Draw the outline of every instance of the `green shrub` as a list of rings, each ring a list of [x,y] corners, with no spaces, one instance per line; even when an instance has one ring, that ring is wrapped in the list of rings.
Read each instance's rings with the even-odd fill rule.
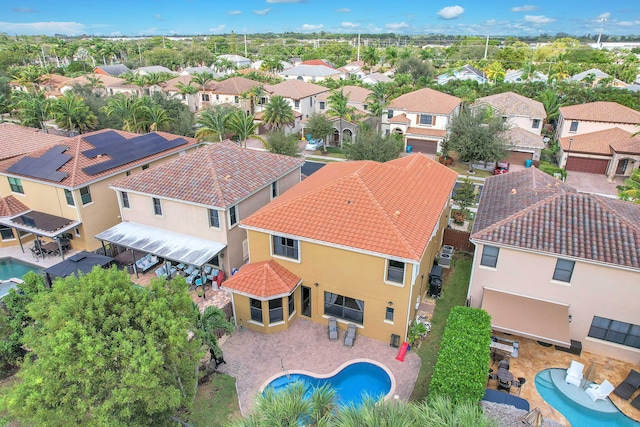
[[[344,152],[342,148],[338,147],[326,146],[326,150],[328,153],[337,154],[343,154]]]
[[[539,169],[544,172],[550,175],[554,176],[555,173],[560,173],[564,179],[565,177],[566,179],[567,174],[566,170],[559,167],[554,164],[544,163],[540,162]]]
[[[458,306],[452,309],[448,318],[430,387],[429,397],[439,396],[448,397],[456,402],[469,401],[476,403],[483,397],[487,378],[490,355],[491,331],[490,315],[481,309]]]
[[[541,162],[551,163],[555,163],[557,160],[556,154],[557,150],[551,149],[544,149],[542,150],[541,151],[541,156],[540,158]]]

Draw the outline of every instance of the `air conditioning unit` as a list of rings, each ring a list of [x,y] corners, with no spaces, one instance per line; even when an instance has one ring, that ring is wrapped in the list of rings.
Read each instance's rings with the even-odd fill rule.
[[[454,250],[454,247],[449,245],[444,245],[441,252],[444,254],[447,254],[452,255]]]
[[[441,253],[438,261],[438,265],[444,268],[449,268],[451,264],[452,256],[451,254],[443,253]]]

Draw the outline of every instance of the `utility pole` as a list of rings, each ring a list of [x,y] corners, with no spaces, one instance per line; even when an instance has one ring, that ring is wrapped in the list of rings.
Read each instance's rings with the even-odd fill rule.
[[[598,36],[597,43],[598,48],[601,49],[601,44],[600,46],[602,33],[603,31],[604,23],[605,23],[607,19],[605,18],[601,18],[601,22],[602,22],[601,28]]]
[[[487,59],[488,47],[489,39],[489,35],[487,35],[486,43],[485,47],[484,58],[485,61]]]
[[[244,54],[246,58],[248,54],[247,51],[247,41],[246,34],[244,34]]]
[[[357,45],[358,43],[357,52],[357,61],[360,61],[360,33],[358,33],[358,41]]]

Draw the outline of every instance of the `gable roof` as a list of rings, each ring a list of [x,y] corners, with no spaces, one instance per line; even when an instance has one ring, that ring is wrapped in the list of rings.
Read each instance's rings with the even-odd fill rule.
[[[177,85],[180,83],[185,85],[189,85],[193,77],[192,75],[188,74],[185,75],[181,75],[162,83],[159,84],[163,91],[168,92],[179,92],[180,88]],[[193,86],[197,88],[199,87],[194,82]]]
[[[243,148],[229,141],[213,144],[144,171],[122,179],[111,184],[112,188],[143,193],[159,197],[168,198],[208,206],[227,208],[234,205],[255,192],[300,167],[305,163],[303,159]]]
[[[367,104],[367,98],[372,91],[368,89],[362,87],[356,86],[345,86],[341,88],[346,96],[347,94],[349,98],[349,102],[360,103]],[[325,92],[317,96],[317,100],[325,100],[332,94],[329,92]]]
[[[463,101],[459,98],[428,88],[423,88],[400,96],[389,103],[388,109],[403,109],[410,112],[417,112],[441,114],[447,115],[452,113],[455,109]]]
[[[640,123],[640,112],[615,102],[598,101],[594,102],[570,106],[561,107],[559,110],[561,115],[567,120],[580,120],[602,122],[632,124],[636,124]]]
[[[332,68],[336,68],[329,61],[321,59],[311,59],[313,60],[308,60],[301,63],[300,65],[325,66],[326,67]]]
[[[506,92],[480,98],[477,99],[475,105],[487,104],[498,110],[505,115],[523,116],[527,117],[544,119],[546,116],[546,112],[542,103],[537,101],[513,92]]]
[[[610,77],[610,75],[598,69],[594,68],[588,70],[574,75],[570,77],[570,79],[575,81],[579,81],[592,74],[594,75],[594,78],[599,79],[606,78]]]
[[[378,72],[373,72],[373,73],[362,76],[362,80],[369,79],[375,81],[379,83],[381,82],[383,83],[392,82],[393,80],[388,76],[382,73]]]
[[[593,154],[610,155],[615,151],[619,153],[634,154],[640,154],[640,136],[636,136],[620,128],[614,127],[614,128],[583,134],[577,134],[562,138],[559,141],[563,151]]]
[[[0,123],[0,160],[7,159],[40,149],[68,139],[63,136],[55,135],[46,133],[39,129],[21,126],[16,124],[5,122],[7,123]]]
[[[134,74],[145,73],[153,74],[154,73],[166,73],[175,74],[173,71],[166,67],[157,65],[153,65],[155,66],[146,66],[140,67],[134,70],[133,71]]]
[[[100,65],[95,67],[94,70],[99,69],[111,76],[119,76],[119,75],[131,72],[131,71],[126,65],[122,64],[116,64],[112,65]]]
[[[541,149],[545,148],[545,146],[542,135],[538,135],[528,131],[519,127],[514,127],[504,131],[503,135],[508,144],[518,148]]]
[[[5,197],[0,197],[0,217],[13,216],[30,210],[30,208],[25,205],[20,201],[12,195]]]
[[[54,148],[59,146],[64,156],[71,158],[56,170],[66,176],[58,181],[30,176],[22,173],[11,172],[7,170],[26,157],[33,159],[42,159],[53,148],[49,146],[24,155],[0,162],[0,173],[10,175],[21,176],[38,181],[52,183],[59,186],[70,188],[74,188],[98,181],[113,175],[196,146],[198,143],[196,139],[162,132],[153,132],[147,135],[156,134],[169,141],[183,139],[182,143],[177,146],[103,171],[92,175],[86,173],[83,169],[113,160],[109,155],[105,154],[92,157],[88,157],[83,152],[97,148],[84,138],[104,133],[111,132],[129,140],[140,137],[143,135],[118,130],[105,129],[58,141]]]
[[[269,260],[264,262],[252,263],[243,266],[238,272],[223,283],[222,287],[229,289],[233,292],[247,295],[261,299],[271,299],[279,295],[283,296],[291,293],[301,281],[300,278],[273,260]]]
[[[242,77],[233,77],[228,79],[217,82],[212,82],[212,87],[208,84],[204,87],[208,91],[212,91],[213,93],[238,96],[252,89],[253,87],[262,85],[262,83]]]
[[[89,83],[89,77],[95,78],[99,79],[102,84],[105,88],[112,87],[123,87],[127,86],[134,87],[136,86],[127,84],[125,80],[120,78],[108,75],[98,74],[89,74],[73,78],[65,83],[60,87],[70,87],[75,84],[84,85]]]
[[[296,76],[319,77],[325,77],[340,74],[340,71],[334,69],[326,65],[314,65],[300,64],[280,72],[277,74],[284,77],[289,76]]]
[[[278,95],[287,98],[297,100],[326,92],[330,92],[328,88],[311,83],[298,80],[286,80],[282,82],[274,85],[265,85],[265,90],[273,95]]]
[[[412,261],[420,260],[444,210],[448,207],[449,198],[457,177],[455,172],[422,154],[417,153],[384,163],[369,161],[358,161],[328,164],[241,222],[243,227],[293,236]]]
[[[187,67],[182,70],[181,74],[183,75],[188,74],[188,75],[192,75],[196,73],[208,73],[214,75],[216,74],[212,68],[205,66],[199,66],[195,67]]]
[[[486,178],[471,238],[492,244],[516,247],[558,256],[565,256],[640,269],[640,205],[585,193],[579,193],[573,188],[535,168],[529,168],[523,170]]]
[[[525,70],[521,69],[519,70],[511,70],[506,72],[504,79],[505,82],[510,82],[517,83],[525,81],[521,78],[525,74]],[[529,80],[534,81],[538,81],[547,82],[549,77],[545,74],[538,71],[533,71],[532,76],[533,77],[529,77]]]

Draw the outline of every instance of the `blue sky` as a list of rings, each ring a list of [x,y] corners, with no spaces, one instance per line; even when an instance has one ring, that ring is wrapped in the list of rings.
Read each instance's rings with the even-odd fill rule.
[[[436,33],[470,35],[537,35],[541,33],[554,34],[561,32],[577,35],[604,33],[619,35],[640,34],[640,0],[619,0],[612,2],[588,0],[525,0],[521,2],[504,0],[433,1],[427,0],[396,1],[392,0],[341,1],[331,0],[112,0],[5,0],[0,3],[0,31],[9,34],[53,34],[113,36],[126,35],[130,36],[149,35],[243,33],[270,32],[325,32],[420,34]]]

